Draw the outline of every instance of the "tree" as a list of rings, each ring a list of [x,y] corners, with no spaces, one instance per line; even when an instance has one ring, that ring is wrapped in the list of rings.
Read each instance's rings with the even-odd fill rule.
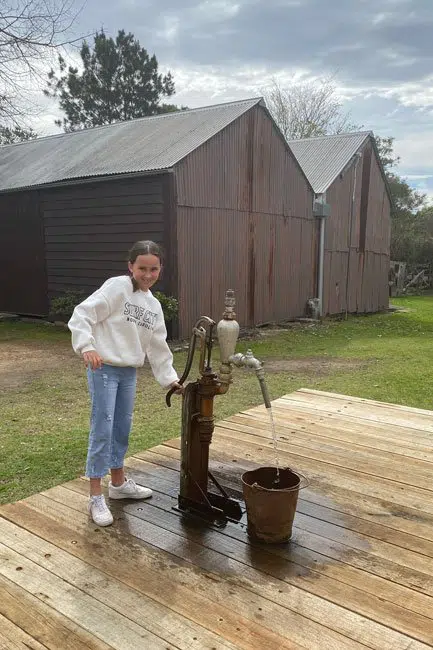
[[[394,154],[394,138],[376,136],[375,139],[380,159],[385,172],[393,202],[391,213],[391,259],[398,261],[404,261],[410,264],[424,263],[426,258],[432,257],[433,249],[432,245],[433,239],[433,216],[426,206],[426,196],[415,190],[392,169],[399,164],[400,158]]]
[[[269,91],[263,93],[270,111],[285,137],[289,140],[349,132],[362,128],[351,123],[349,114],[342,112],[342,104],[338,97],[333,80],[328,78],[317,82],[295,83],[284,89],[275,81]],[[394,138],[375,136],[376,144],[389,186],[393,201],[391,216],[392,223],[391,236],[391,259],[413,263],[423,263],[427,259],[433,259],[433,208],[426,207],[426,196],[415,190],[394,171],[401,159],[394,153]]]
[[[423,264],[432,268],[433,254],[433,205],[425,205],[417,214],[417,220],[420,225],[420,229],[422,228],[423,235],[419,242],[418,251],[418,263]]]
[[[426,228],[426,221],[421,217],[426,204],[426,197],[412,188],[408,183],[397,175],[387,173],[388,181],[394,205],[391,214],[392,223],[391,236],[391,259],[413,263],[420,263],[420,252],[427,240]]]
[[[26,129],[18,125],[13,127],[0,126],[0,145],[9,144],[13,144],[19,142],[27,141],[33,139],[37,137],[37,133],[32,129]]]
[[[337,90],[332,78],[327,78],[317,81],[293,83],[287,88],[283,88],[274,80],[270,89],[263,93],[269,110],[287,140],[313,137],[359,130],[361,127],[351,123],[349,114],[342,111],[342,104],[337,95]]]
[[[53,52],[65,45],[73,43],[75,39],[69,37],[71,27],[75,18],[72,8],[74,4],[73,0],[0,0],[0,120],[9,125],[15,125],[23,116],[22,99],[27,97],[26,86],[28,79],[40,76],[41,66]]]
[[[175,89],[171,73],[164,76],[158,73],[158,63],[155,55],[150,56],[131,33],[120,30],[115,40],[107,37],[103,31],[96,33],[92,50],[86,40],[82,44],[81,50],[82,72],[77,67],[67,66],[62,56],[58,56],[59,72],[58,76],[52,69],[48,75],[47,89],[43,92],[48,96],[58,98],[60,108],[67,114],[62,121],[57,119],[56,124],[63,127],[65,131],[72,131],[165,112],[169,112],[176,108],[172,105],[161,104],[161,98],[173,96]]]
[[[400,161],[400,157],[395,155],[393,147],[395,138],[391,137],[385,137],[375,136],[375,140],[381,162],[384,169],[387,174],[391,169],[398,165]]]

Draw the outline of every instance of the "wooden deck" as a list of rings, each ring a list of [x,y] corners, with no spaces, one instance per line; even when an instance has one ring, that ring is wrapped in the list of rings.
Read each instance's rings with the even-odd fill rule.
[[[173,510],[178,490],[179,439],[173,440],[128,459],[129,474],[156,490],[150,502],[115,502],[115,524],[103,530],[90,523],[86,514],[87,482],[81,478],[1,508],[0,557],[0,649],[40,649],[199,650],[245,649],[252,650],[302,648],[322,650],[340,649],[419,650],[433,645],[433,412],[313,391],[301,390],[274,401],[281,462],[306,474],[312,484],[300,494],[292,542],[276,547],[249,543],[244,521],[217,531],[185,519]],[[224,485],[239,491],[241,472],[256,466],[272,463],[274,455],[265,408],[257,407],[219,422],[211,448],[211,468]]]

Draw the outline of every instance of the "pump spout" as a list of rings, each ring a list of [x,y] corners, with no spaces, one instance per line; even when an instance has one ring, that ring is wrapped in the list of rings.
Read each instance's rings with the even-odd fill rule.
[[[267,409],[271,409],[271,403],[265,379],[265,375],[262,363],[257,359],[254,356],[250,348],[245,355],[241,353],[234,354],[229,357],[229,363],[237,367],[241,367],[250,368],[254,370],[259,381],[265,406]]]

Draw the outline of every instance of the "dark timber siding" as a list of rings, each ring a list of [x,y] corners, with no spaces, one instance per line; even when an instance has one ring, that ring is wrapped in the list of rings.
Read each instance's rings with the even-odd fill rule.
[[[165,214],[167,203],[168,179],[162,175],[127,179],[115,178],[111,181],[97,182],[46,190],[41,192],[41,208],[44,223],[49,297],[51,298],[68,290],[80,289],[89,294],[97,288],[109,277],[127,272],[127,251],[137,239],[151,239],[164,245],[166,237]],[[158,288],[165,289],[163,280]]]
[[[27,191],[18,193],[0,194],[0,311],[39,316],[47,314],[48,308],[44,251],[44,238],[37,191]]]

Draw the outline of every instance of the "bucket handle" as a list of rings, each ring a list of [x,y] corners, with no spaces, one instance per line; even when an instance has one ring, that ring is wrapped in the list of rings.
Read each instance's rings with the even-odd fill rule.
[[[309,479],[303,474],[301,472],[292,470],[290,467],[280,468],[281,469],[287,469],[301,478],[299,486],[284,488],[285,492],[298,490],[298,491],[309,487],[310,483]],[[250,485],[250,487],[257,490],[263,490],[265,489],[256,482]],[[302,479],[306,482],[302,485]]]
[[[299,486],[290,488],[286,488],[283,490],[288,491],[301,490],[306,488],[309,487],[310,483],[309,479],[302,473],[289,467],[284,467],[286,468],[279,468],[282,469],[287,469],[301,478]],[[304,480],[304,484],[302,484],[302,479]]]
[[[310,486],[310,481],[305,475],[298,471],[296,472],[295,472],[301,479],[300,486],[299,484],[298,490],[304,489]],[[302,478],[305,482],[303,485],[302,482]]]

